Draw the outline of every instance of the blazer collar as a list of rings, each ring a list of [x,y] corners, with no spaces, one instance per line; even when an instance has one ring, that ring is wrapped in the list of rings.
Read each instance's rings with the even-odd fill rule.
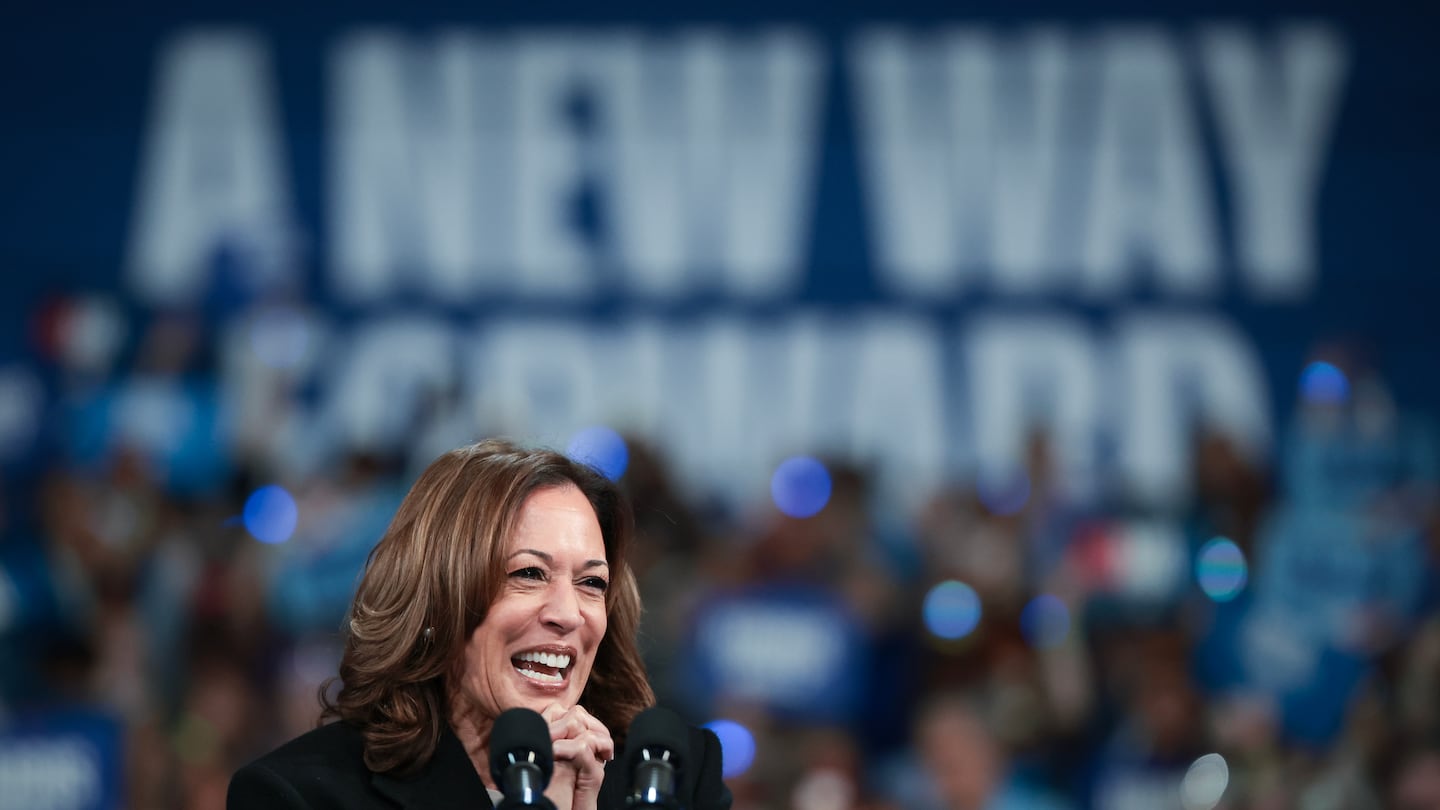
[[[380,792],[402,807],[417,810],[452,807],[461,805],[488,810],[493,807],[489,794],[462,744],[450,728],[445,723],[431,760],[416,773],[406,778],[380,773],[372,774],[372,785]]]

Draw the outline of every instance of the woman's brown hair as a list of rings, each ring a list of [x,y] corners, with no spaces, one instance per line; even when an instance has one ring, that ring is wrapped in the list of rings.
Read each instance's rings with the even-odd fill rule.
[[[448,452],[432,463],[412,486],[383,537],[370,554],[348,618],[346,640],[338,675],[340,689],[332,700],[326,687],[321,689],[322,722],[337,718],[361,728],[366,766],[374,772],[412,773],[431,758],[449,715],[449,689],[458,672],[463,648],[499,593],[504,580],[505,549],[526,498],[539,488],[572,485],[580,489],[596,511],[611,572],[611,584],[606,593],[607,625],[581,703],[619,739],[635,715],[654,701],[636,642],[641,606],[636,580],[626,561],[633,520],[630,506],[617,487],[600,472],[550,450],[524,448],[508,441],[491,439]]]

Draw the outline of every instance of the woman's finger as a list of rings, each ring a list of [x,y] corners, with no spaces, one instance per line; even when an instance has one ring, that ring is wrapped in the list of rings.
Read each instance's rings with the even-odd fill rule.
[[[581,706],[577,705],[571,710],[571,715],[583,723],[587,731],[594,736],[597,756],[603,761],[608,761],[614,758],[615,750],[613,739],[607,727]]]
[[[601,721],[596,718],[583,707],[577,704],[571,711],[572,715],[578,718],[591,730],[599,734],[603,734],[609,737],[609,730]]]
[[[603,765],[603,760],[597,752],[597,740],[591,735],[587,734],[577,738],[568,738],[556,740],[553,745],[553,756],[557,763],[563,762],[579,770],[586,770],[592,767],[600,769]]]
[[[552,740],[556,740],[574,737],[588,730],[587,726],[583,719],[575,715],[572,710],[553,703],[542,714],[542,718],[547,721],[551,734]]]
[[[588,735],[596,757],[602,762],[613,760],[615,753],[615,745],[608,729],[597,719],[582,707],[578,706],[567,708],[553,704],[541,714],[549,723],[552,741],[581,738]]]

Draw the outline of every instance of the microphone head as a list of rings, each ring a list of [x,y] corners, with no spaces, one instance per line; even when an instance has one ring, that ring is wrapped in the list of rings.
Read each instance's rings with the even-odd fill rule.
[[[502,713],[496,720],[491,730],[489,760],[491,775],[497,785],[504,784],[504,772],[514,761],[528,761],[538,767],[543,775],[542,786],[547,785],[553,771],[553,749],[548,725],[538,712],[525,708],[513,708]]]
[[[689,747],[689,727],[675,712],[659,706],[654,706],[643,711],[637,715],[630,725],[626,742],[626,771],[630,773],[640,760],[642,751],[646,749],[661,749],[669,752],[668,761],[678,769],[683,763],[683,759]]]

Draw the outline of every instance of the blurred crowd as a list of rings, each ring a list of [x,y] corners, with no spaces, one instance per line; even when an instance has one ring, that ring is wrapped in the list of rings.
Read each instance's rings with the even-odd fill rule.
[[[1428,422],[1391,400],[1378,374],[1338,353],[1309,368],[1276,448],[1263,460],[1219,433],[1196,430],[1191,497],[1171,505],[1132,503],[1124,493],[1064,481],[1043,433],[1030,438],[1021,470],[1003,482],[956,481],[911,515],[878,500],[866,459],[823,458],[832,481],[828,503],[812,517],[791,517],[767,502],[736,511],[683,488],[668,470],[665,449],[632,435],[622,484],[634,501],[640,540],[633,552],[646,606],[642,639],[659,699],[699,723],[725,719],[726,771],[738,808],[910,810],[1192,810],[1434,810],[1440,807],[1440,528],[1435,507],[1436,453]],[[336,670],[343,617],[359,571],[416,471],[412,459],[361,452],[281,483],[295,497],[297,523],[283,543],[258,543],[243,518],[248,498],[276,475],[246,444],[205,440],[208,383],[183,334],[164,334],[139,354],[123,388],[72,385],[41,468],[7,478],[0,507],[0,715],[12,730],[83,727],[112,742],[120,804],[136,808],[222,808],[228,777],[238,765],[316,724],[320,684]],[[172,404],[191,403],[180,431]]]

